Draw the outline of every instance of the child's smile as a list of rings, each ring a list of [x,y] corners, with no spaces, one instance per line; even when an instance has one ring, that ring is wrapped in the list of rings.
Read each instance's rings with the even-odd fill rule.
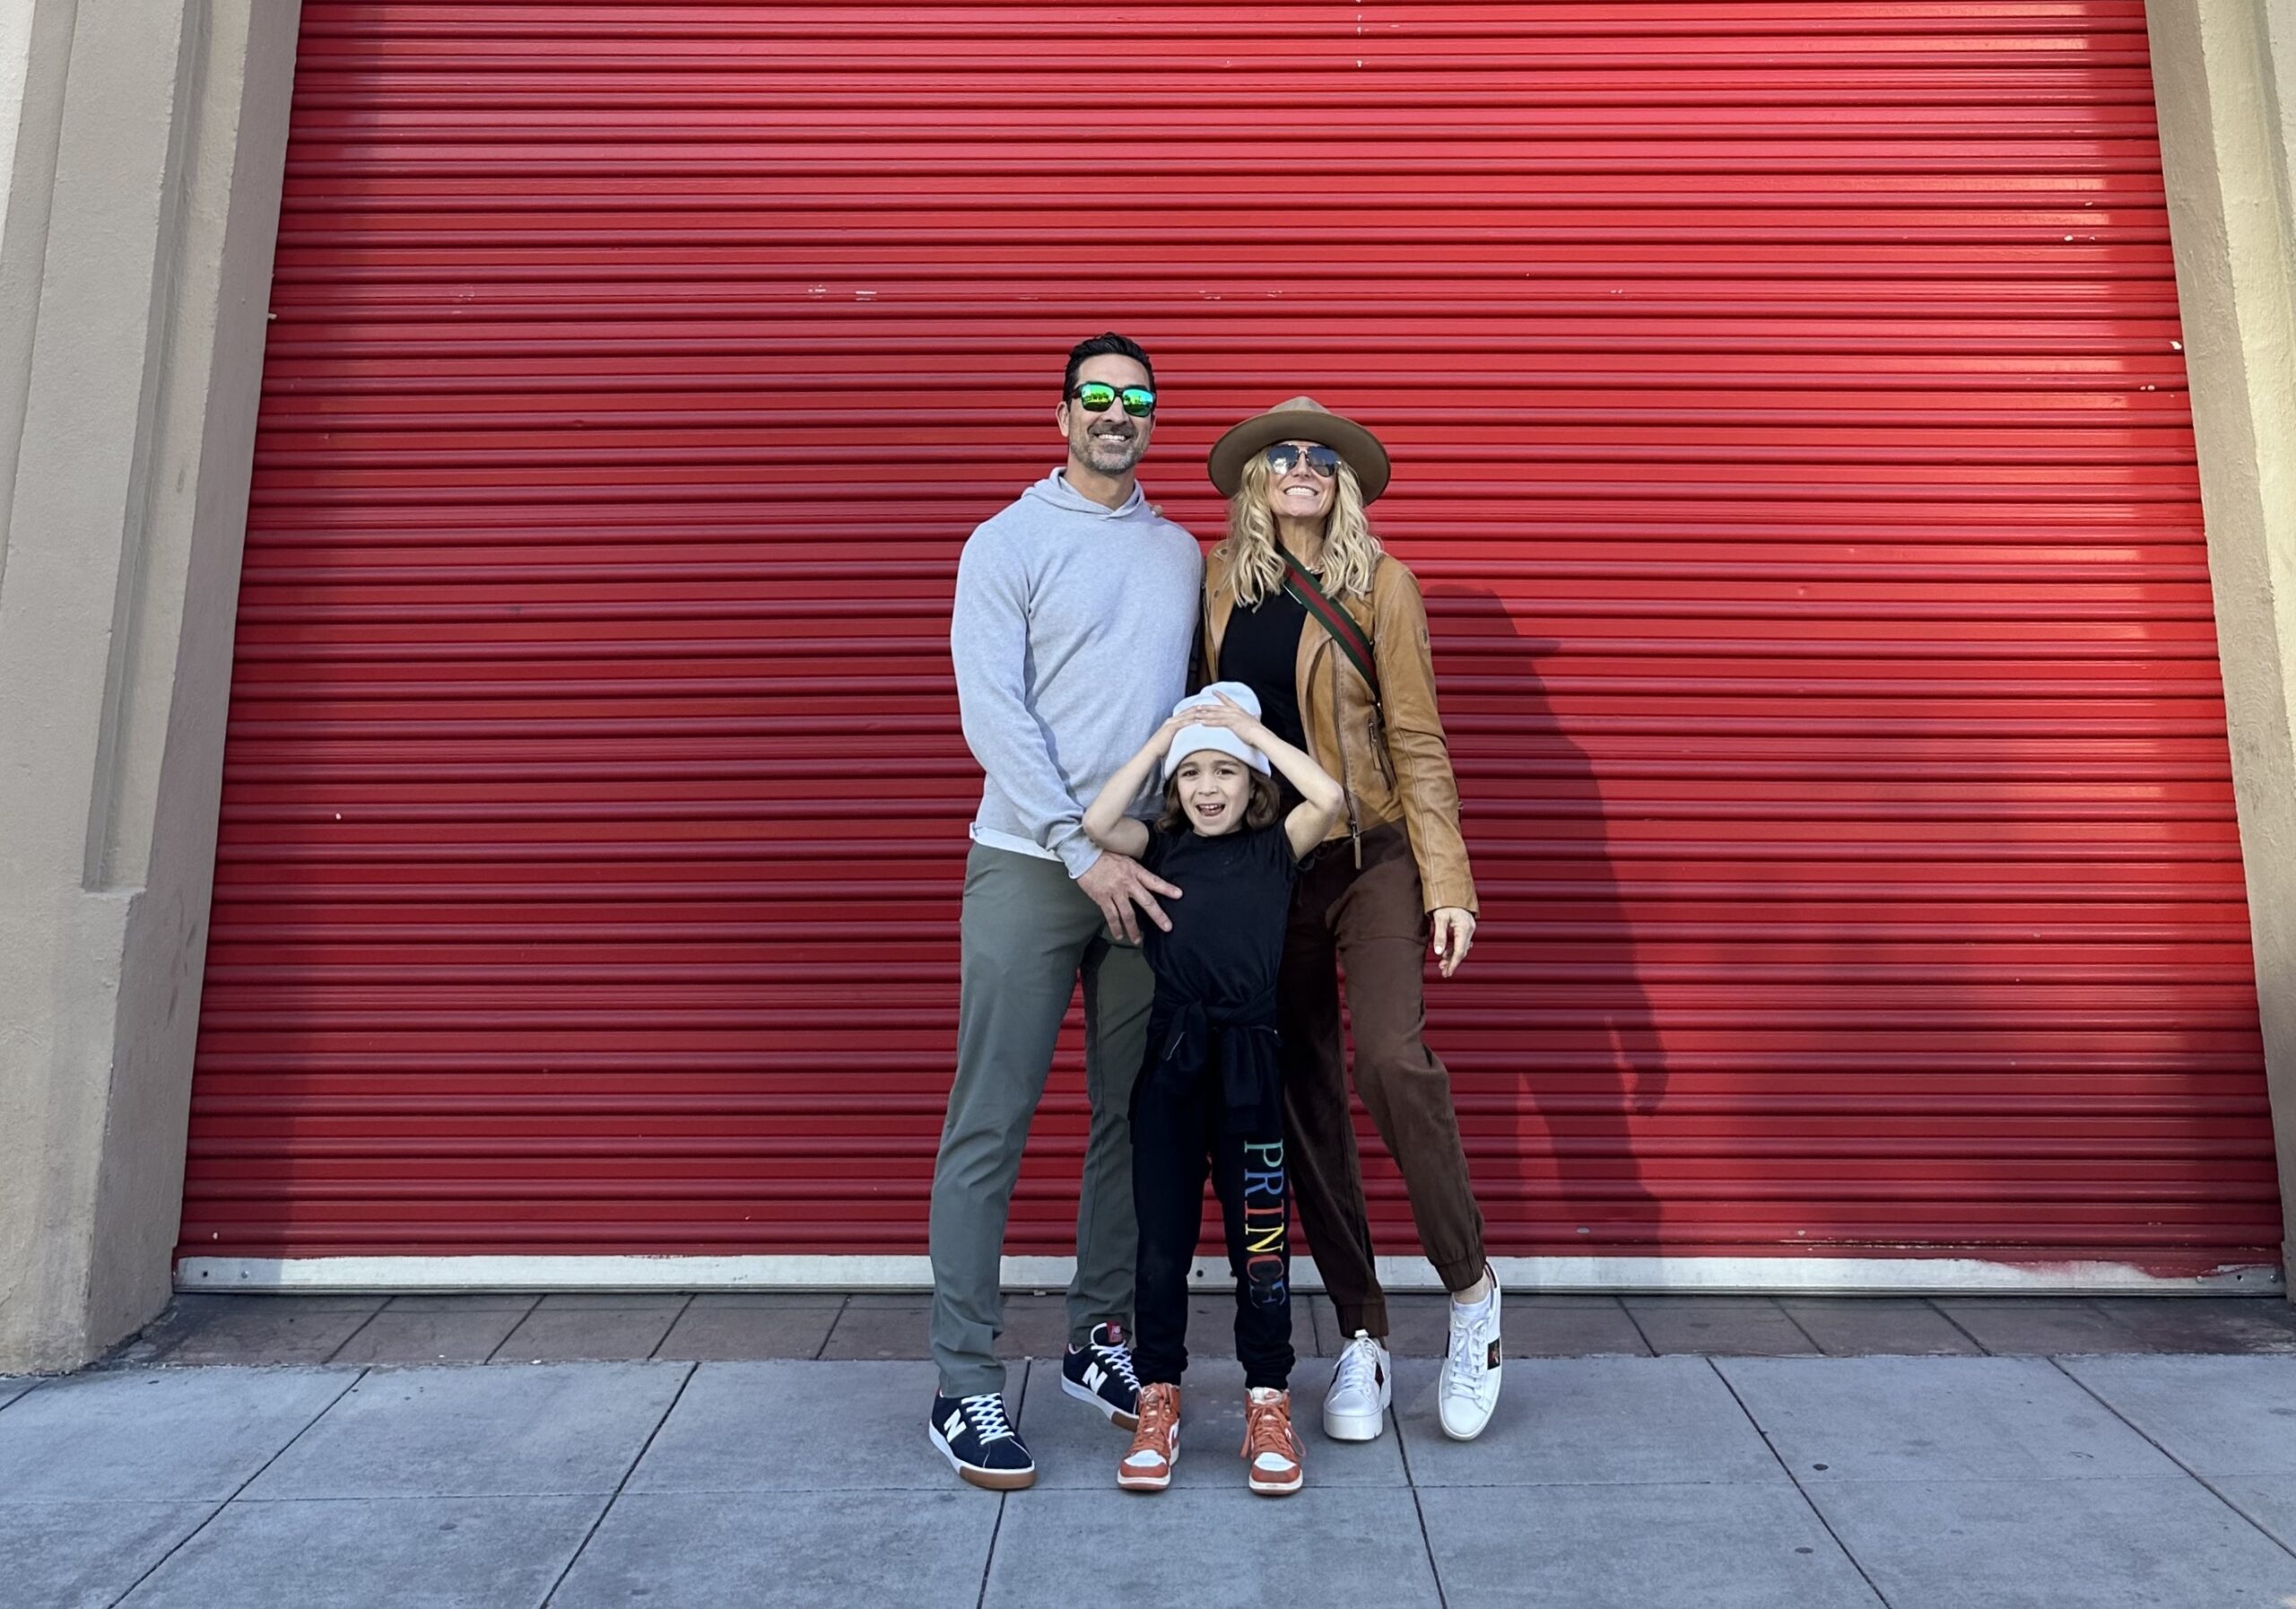
[[[1185,758],[1174,772],[1180,801],[1194,830],[1204,836],[1214,836],[1236,830],[1242,824],[1250,795],[1249,770],[1239,761],[1220,751],[1204,750]]]

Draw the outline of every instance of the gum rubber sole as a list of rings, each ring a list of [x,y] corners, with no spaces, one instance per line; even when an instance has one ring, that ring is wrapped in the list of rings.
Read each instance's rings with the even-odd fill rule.
[[[1111,1405],[1095,1392],[1075,1381],[1070,1380],[1063,1374],[1061,1384],[1065,1394],[1100,1411],[1118,1427],[1127,1431],[1136,1430],[1138,1425],[1137,1414],[1126,1413]]]
[[[1001,1472],[981,1471],[961,1465],[958,1472],[962,1482],[979,1489],[1001,1492],[1025,1490],[1035,1485],[1037,1475],[1033,1469],[1024,1472]]]

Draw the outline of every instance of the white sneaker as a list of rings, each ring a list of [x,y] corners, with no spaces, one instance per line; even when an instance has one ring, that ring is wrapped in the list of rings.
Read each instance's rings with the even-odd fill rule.
[[[1439,1387],[1439,1421],[1445,1434],[1454,1439],[1470,1440],[1483,1433],[1496,1406],[1501,1383],[1500,1294],[1494,1274],[1487,1300],[1472,1308],[1450,1303],[1448,1345]]]
[[[1376,1439],[1382,1432],[1392,1394],[1392,1375],[1387,1348],[1379,1341],[1359,1330],[1340,1354],[1323,1405],[1323,1427],[1327,1437],[1338,1441],[1362,1442]]]

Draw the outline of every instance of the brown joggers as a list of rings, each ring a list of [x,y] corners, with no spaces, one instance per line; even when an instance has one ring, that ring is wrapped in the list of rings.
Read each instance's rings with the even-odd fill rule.
[[[1448,1291],[1465,1290],[1485,1272],[1482,1216],[1472,1193],[1446,1067],[1424,1044],[1423,969],[1429,940],[1421,883],[1405,826],[1399,821],[1362,833],[1361,870],[1347,842],[1326,844],[1296,884],[1280,977],[1279,1017],[1294,1197],[1305,1235],[1344,1335],[1387,1335],[1389,1324],[1373,1260],[1366,1201],[1351,1119],[1335,965],[1344,964],[1355,1045],[1355,1086],[1402,1173],[1424,1251]]]

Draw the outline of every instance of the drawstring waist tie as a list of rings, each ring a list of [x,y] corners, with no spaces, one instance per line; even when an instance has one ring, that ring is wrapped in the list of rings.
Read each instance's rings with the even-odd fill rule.
[[[1241,1006],[1212,1008],[1200,1000],[1182,1002],[1158,1000],[1152,1014],[1156,1025],[1151,1041],[1156,1058],[1147,1076],[1174,1095],[1193,1090],[1210,1065],[1218,1065],[1225,1106],[1233,1114],[1269,1131],[1281,1122],[1282,1081],[1274,989]]]

